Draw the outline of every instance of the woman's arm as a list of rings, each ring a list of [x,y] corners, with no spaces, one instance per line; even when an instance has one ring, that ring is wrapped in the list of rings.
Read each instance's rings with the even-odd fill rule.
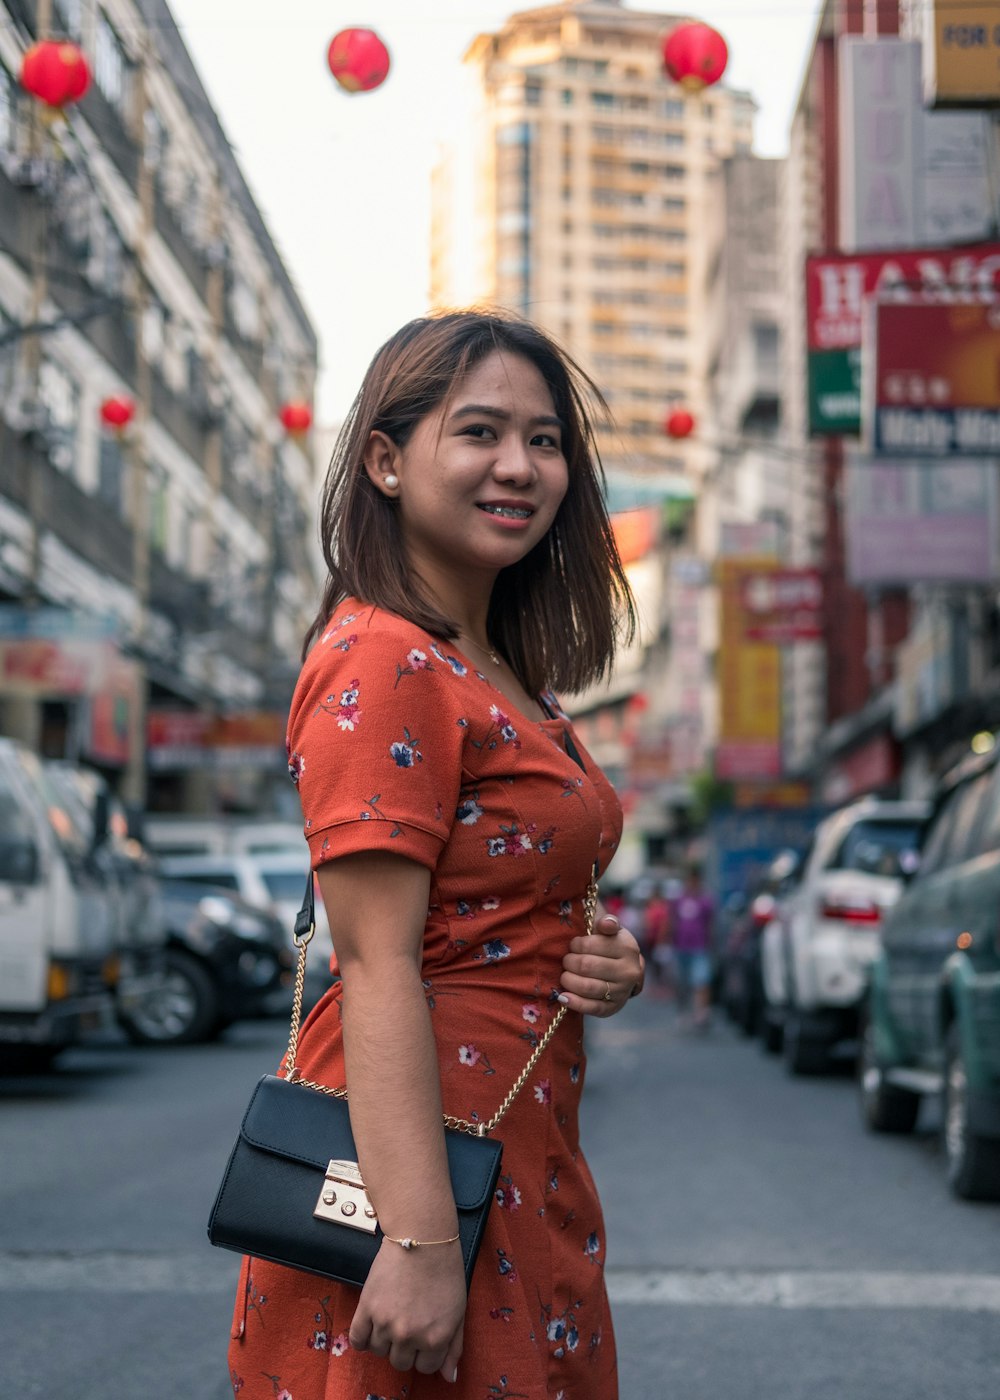
[[[416,1240],[446,1240],[457,1233],[457,1215],[447,1167],[438,1064],[429,1012],[421,981],[421,960],[430,878],[427,868],[400,856],[374,851],[342,857],[320,867],[319,878],[343,981],[343,1031],[351,1121],[362,1174],[385,1235]],[[456,1379],[467,1293],[459,1243],[403,1249],[388,1241],[383,1243],[362,1292],[350,1331],[351,1346],[386,1357],[399,1371],[441,1372],[447,1382]]]

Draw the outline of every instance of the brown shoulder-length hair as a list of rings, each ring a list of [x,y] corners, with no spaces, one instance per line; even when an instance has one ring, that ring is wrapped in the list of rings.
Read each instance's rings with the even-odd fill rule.
[[[635,609],[604,501],[604,477],[586,404],[588,400],[607,415],[605,400],[589,377],[536,325],[494,309],[453,311],[413,320],[396,332],[376,353],[339,436],[322,493],[320,527],[323,552],[329,571],[320,610],[304,640],[303,658],[335,608],[349,596],[398,614],[435,636],[452,640],[459,628],[422,589],[406,557],[397,504],[373,486],[362,461],[371,433],[378,429],[403,448],[419,421],[444,403],[462,377],[495,350],[520,355],[537,367],[548,387],[563,425],[563,449],[568,467],[568,489],[548,533],[521,561],[500,571],[491,594],[487,623],[490,642],[504,653],[529,695],[550,686],[572,694],[607,676],[620,638],[630,642],[635,632]]]

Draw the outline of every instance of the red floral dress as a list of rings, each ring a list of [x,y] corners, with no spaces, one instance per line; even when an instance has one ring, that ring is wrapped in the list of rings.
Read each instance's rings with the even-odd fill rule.
[[[621,812],[612,788],[572,735],[570,723],[551,696],[544,697],[552,718],[528,721],[464,655],[397,616],[351,601],[339,608],[304,666],[292,705],[288,739],[291,773],[298,786],[314,865],[361,850],[395,850],[433,872],[424,947],[423,983],[438,1051],[444,1112],[471,1120],[491,1118],[556,1011],[563,955],[571,938],[583,931],[582,901],[596,857],[603,871],[620,838]],[[585,1075],[582,1016],[569,1012],[498,1131],[504,1145],[502,1175],[469,1295],[458,1383],[394,1370],[387,1361],[349,1348],[348,1333],[359,1293],[329,1280],[253,1259],[244,1260],[232,1330],[230,1365],[234,1393],[242,1400],[541,1400],[616,1400],[615,1344],[604,1283],[605,1235],[598,1196],[578,1142],[578,1108]],[[299,1060],[304,1076],[334,1085],[344,1083],[339,983],[318,1002],[302,1030]]]

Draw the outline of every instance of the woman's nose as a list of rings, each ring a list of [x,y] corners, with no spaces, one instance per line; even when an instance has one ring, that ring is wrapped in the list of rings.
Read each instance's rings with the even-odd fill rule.
[[[496,472],[500,479],[524,483],[532,481],[535,475],[535,466],[528,446],[519,440],[511,440],[504,444],[498,457]]]

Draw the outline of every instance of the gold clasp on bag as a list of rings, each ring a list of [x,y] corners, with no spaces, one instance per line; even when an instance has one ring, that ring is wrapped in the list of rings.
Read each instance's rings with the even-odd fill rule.
[[[375,1233],[378,1223],[376,1215],[367,1192],[357,1163],[352,1161],[331,1159],[327,1166],[323,1187],[313,1213],[316,1218],[371,1234]]]

